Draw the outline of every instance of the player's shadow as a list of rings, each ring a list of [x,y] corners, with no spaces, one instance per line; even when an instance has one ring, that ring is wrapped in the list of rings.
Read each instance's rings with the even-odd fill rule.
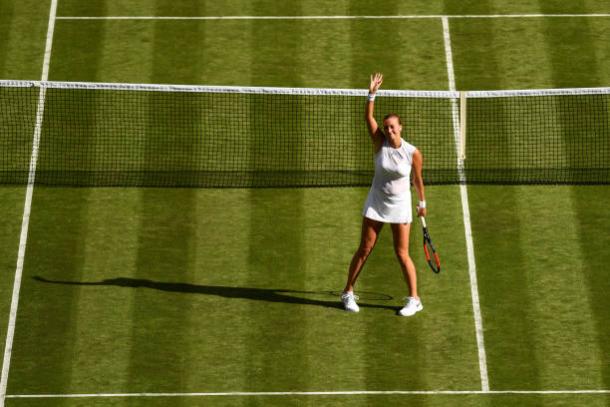
[[[322,306],[322,307],[342,309],[339,297],[340,293],[331,291],[306,291],[283,289],[236,287],[209,285],[201,285],[182,283],[161,282],[145,279],[140,279],[121,277],[92,282],[52,280],[35,275],[34,280],[45,283],[82,286],[111,286],[135,288],[146,288],[170,292],[218,296],[225,298],[235,298],[280,303]],[[367,298],[379,301],[388,301],[394,298],[386,294],[374,293],[364,293],[363,299]],[[387,309],[397,311],[397,307],[381,304],[359,302],[359,307]]]

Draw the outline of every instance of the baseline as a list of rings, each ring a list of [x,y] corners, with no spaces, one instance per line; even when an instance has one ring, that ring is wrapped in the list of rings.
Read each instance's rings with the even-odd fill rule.
[[[282,392],[203,392],[181,393],[105,393],[61,394],[38,394],[8,395],[5,397],[14,399],[59,398],[116,398],[139,397],[210,397],[233,396],[308,396],[347,395],[571,395],[591,395],[610,394],[610,390],[503,390],[493,391],[471,390],[455,390],[403,391],[399,390],[391,391],[304,391]]]
[[[462,19],[504,18],[589,18],[610,17],[610,13],[595,13],[591,14],[503,14],[481,15],[362,15],[358,16],[340,15],[333,15],[325,16],[321,15],[299,16],[60,16],[56,19],[63,20],[356,20],[379,19],[439,19],[443,18]]]

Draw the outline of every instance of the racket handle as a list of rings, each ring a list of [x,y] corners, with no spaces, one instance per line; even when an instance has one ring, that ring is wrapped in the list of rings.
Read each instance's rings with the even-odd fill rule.
[[[426,225],[425,217],[421,216],[423,217],[420,217],[421,223],[422,223],[422,227],[424,228],[428,227]]]

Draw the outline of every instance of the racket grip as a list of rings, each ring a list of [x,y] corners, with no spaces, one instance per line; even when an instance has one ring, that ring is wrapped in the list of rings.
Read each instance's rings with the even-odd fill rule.
[[[421,223],[422,223],[422,227],[424,228],[428,227],[426,225],[425,217],[421,216],[423,217],[420,217]]]

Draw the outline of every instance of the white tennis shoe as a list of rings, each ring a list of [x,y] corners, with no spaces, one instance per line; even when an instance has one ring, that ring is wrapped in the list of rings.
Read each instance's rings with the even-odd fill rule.
[[[423,310],[423,306],[420,300],[412,297],[407,297],[405,306],[401,309],[399,310],[398,314],[401,316],[412,316],[416,313],[422,310]]]
[[[353,292],[345,292],[341,295],[341,299],[344,306],[344,309],[349,312],[353,312],[355,313],[359,312],[359,307],[356,302],[357,298],[359,297],[355,296]]]

